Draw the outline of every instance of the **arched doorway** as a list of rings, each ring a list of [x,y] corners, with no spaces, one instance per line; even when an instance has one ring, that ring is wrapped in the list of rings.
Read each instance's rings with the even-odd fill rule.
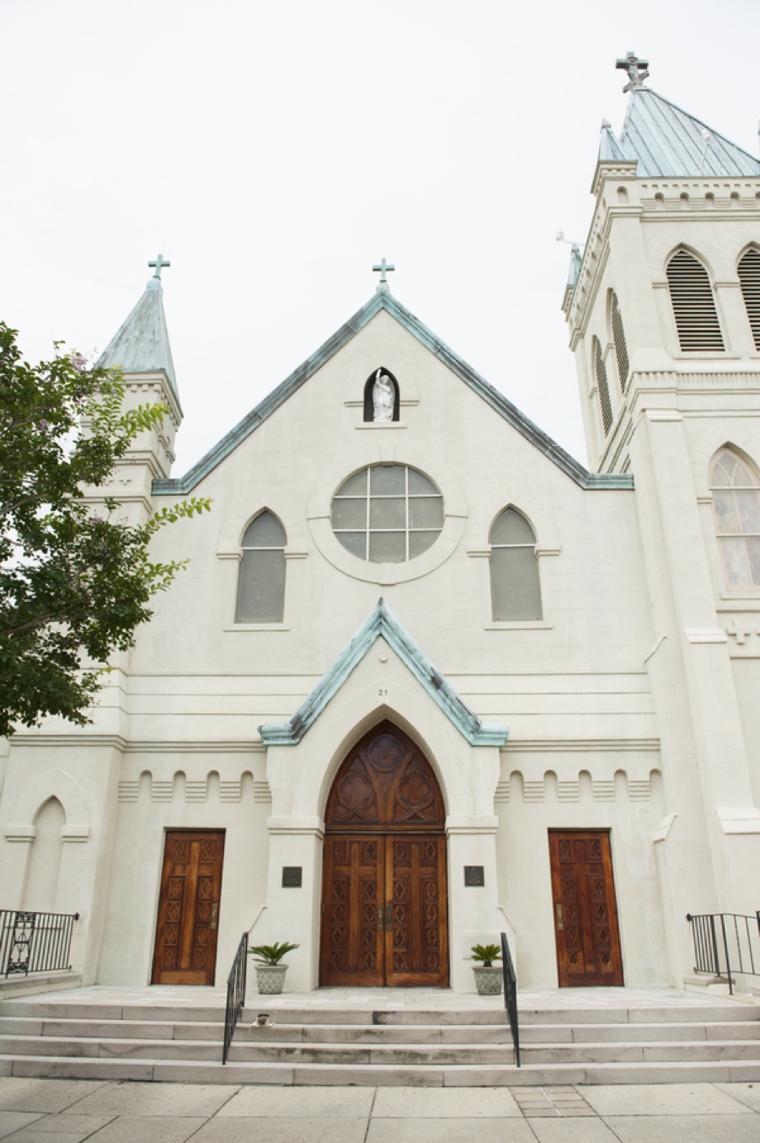
[[[343,986],[446,986],[449,979],[448,951],[445,810],[440,787],[428,761],[416,745],[391,722],[384,721],[367,734],[349,753],[337,773],[327,801],[324,847],[320,984]]]

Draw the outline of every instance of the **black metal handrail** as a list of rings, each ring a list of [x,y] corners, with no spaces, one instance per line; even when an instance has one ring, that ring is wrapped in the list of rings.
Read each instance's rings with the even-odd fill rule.
[[[686,919],[691,924],[695,955],[695,971],[709,973],[720,978],[726,976],[730,994],[734,994],[732,972],[748,975],[760,975],[760,910],[754,916],[728,913],[694,915],[687,914]]]
[[[501,932],[501,952],[504,990],[505,1006],[510,1026],[515,1056],[516,1066],[521,1067],[520,1056],[517,999],[517,980],[506,934]]]
[[[227,993],[222,1064],[226,1064],[235,1029],[243,1010],[245,1002],[247,971],[248,939],[250,933],[244,932],[239,943],[227,981]]]
[[[0,910],[0,976],[26,975],[37,973],[70,969],[70,949],[74,924],[79,918],[80,914],[62,914],[21,910]]]

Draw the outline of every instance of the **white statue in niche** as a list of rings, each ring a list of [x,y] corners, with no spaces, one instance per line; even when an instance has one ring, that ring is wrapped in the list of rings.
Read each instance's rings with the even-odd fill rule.
[[[373,417],[374,422],[388,422],[393,420],[395,397],[394,387],[390,378],[378,367],[372,389]]]

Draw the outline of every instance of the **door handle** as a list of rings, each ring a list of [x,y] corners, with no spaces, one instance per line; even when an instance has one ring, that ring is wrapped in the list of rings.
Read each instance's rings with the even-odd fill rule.
[[[392,925],[392,908],[390,904],[386,908],[386,929],[391,931]]]
[[[562,904],[558,901],[555,905],[556,918],[557,924],[557,930],[564,930],[563,917],[563,911]]]
[[[218,913],[219,907],[218,902],[213,902],[211,908],[211,916],[210,929],[215,930],[217,929],[218,917]]]
[[[384,927],[383,921],[384,917],[384,913],[383,906],[379,905],[377,909],[377,931],[383,931]]]

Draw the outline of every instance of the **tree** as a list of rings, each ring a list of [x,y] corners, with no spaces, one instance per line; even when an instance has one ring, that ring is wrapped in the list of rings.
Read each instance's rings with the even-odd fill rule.
[[[210,509],[209,500],[194,498],[158,511],[141,525],[131,525],[114,517],[119,502],[105,496],[97,511],[85,495],[85,486],[102,487],[139,432],[157,427],[169,410],[158,404],[122,411],[124,384],[118,371],[90,367],[80,354],[63,352],[58,342],[54,359],[32,366],[23,362],[14,331],[0,322],[0,735],[10,736],[15,722],[34,727],[44,715],[57,714],[81,726],[92,720],[87,713],[102,682],[110,654],[133,646],[135,629],[152,617],[148,602],[157,591],[165,590],[187,561],[151,562],[149,548],[152,537],[165,525]]]

